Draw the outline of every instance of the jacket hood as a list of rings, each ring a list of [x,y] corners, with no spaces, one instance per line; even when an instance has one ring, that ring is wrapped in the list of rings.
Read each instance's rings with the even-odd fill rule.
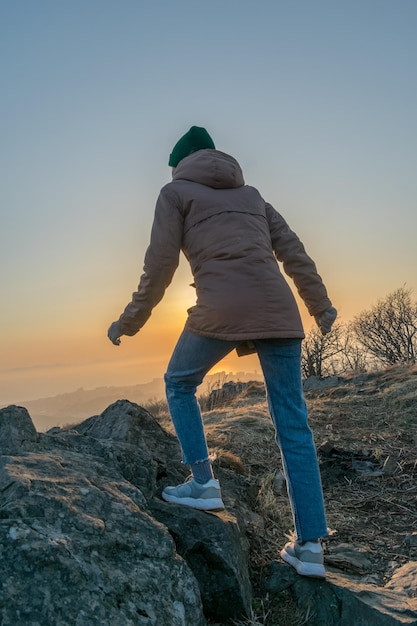
[[[180,161],[178,165],[173,171],[173,180],[186,180],[202,184],[210,187],[219,189],[236,188],[244,185],[244,180],[241,168],[235,158],[220,151],[212,149],[204,149],[193,153]]]

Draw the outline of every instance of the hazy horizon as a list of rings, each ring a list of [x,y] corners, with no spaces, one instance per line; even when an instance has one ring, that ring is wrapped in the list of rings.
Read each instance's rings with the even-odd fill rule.
[[[80,387],[57,392],[53,394],[36,397],[21,398],[14,402],[5,402],[0,399],[0,409],[10,404],[29,403],[47,400],[52,400],[66,396],[73,396],[78,393],[85,394],[89,394],[106,390],[112,390],[131,389],[137,387],[151,387],[154,385],[161,385],[161,389],[165,388],[163,376],[159,377],[155,377],[150,380],[142,380],[129,384],[125,383],[115,384],[101,385],[90,387]],[[209,372],[203,381],[203,385],[208,380],[219,378],[219,382],[240,381],[257,380],[264,379],[261,370],[246,371],[242,370],[238,371],[227,371],[216,368],[215,372],[211,373]],[[149,396],[149,401],[153,397]]]

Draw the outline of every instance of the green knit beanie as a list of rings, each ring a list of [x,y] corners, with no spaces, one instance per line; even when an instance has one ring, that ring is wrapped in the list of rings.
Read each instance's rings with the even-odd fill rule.
[[[202,149],[215,149],[214,142],[208,133],[205,128],[194,126],[192,126],[188,132],[181,137],[174,147],[169,158],[169,166],[176,167],[181,160],[192,153]]]

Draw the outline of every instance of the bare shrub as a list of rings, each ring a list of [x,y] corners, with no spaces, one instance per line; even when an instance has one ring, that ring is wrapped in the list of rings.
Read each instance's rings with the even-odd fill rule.
[[[401,287],[376,303],[370,310],[364,311],[354,318],[352,325],[352,329],[361,345],[384,366],[398,364],[415,364],[417,360],[417,304],[411,300],[411,290]]]
[[[338,340],[340,348],[336,361],[332,365],[335,374],[350,372],[366,372],[371,364],[371,360],[365,349],[357,340],[351,324],[348,324],[341,327],[341,332],[339,333]]]
[[[302,346],[302,373],[305,378],[312,376],[323,377],[334,373],[335,368],[334,364],[336,357],[341,353],[341,345],[340,337],[342,326],[336,323],[331,332],[323,336],[318,328],[314,328],[307,334]]]

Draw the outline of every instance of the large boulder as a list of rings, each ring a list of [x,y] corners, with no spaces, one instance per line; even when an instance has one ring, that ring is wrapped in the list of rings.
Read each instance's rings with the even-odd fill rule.
[[[29,414],[24,407],[10,406],[0,410],[0,454],[18,454],[30,448],[31,444],[37,441],[37,433]]]
[[[229,512],[207,513],[184,508],[179,505],[171,505],[155,500],[151,507],[154,516],[166,525],[174,539],[178,553],[185,559],[198,581],[205,613],[214,619],[221,620],[249,614],[251,607],[251,586],[248,570],[248,545],[235,516]]]
[[[410,595],[410,588],[416,589],[416,568],[405,568],[393,583],[384,587],[363,582],[361,578],[332,570],[328,572],[326,581],[298,576],[290,566],[274,561],[265,580],[265,586],[269,593],[278,593],[286,589],[291,590],[302,613],[310,626],[367,626],[374,624],[380,626],[417,626],[417,598]]]
[[[242,508],[236,513],[211,514],[164,503],[159,494],[165,484],[184,480],[185,470],[180,461],[180,451],[176,438],[165,431],[147,411],[127,401],[118,401],[99,416],[90,418],[72,430],[53,429],[49,434],[36,433],[27,411],[16,406],[0,410],[0,469],[0,557],[2,564],[2,585],[0,589],[0,621],[3,626],[76,626],[137,625],[204,626],[207,617],[237,617],[249,612],[251,595],[245,534],[238,519]],[[238,498],[231,491],[227,497],[232,505]],[[226,601],[227,592],[237,597],[232,603]]]
[[[108,624],[145,625],[173,624],[180,626],[205,623],[198,586],[194,576],[185,562],[176,552],[173,540],[166,528],[147,513],[146,501],[140,491],[124,479],[113,465],[103,463],[94,454],[76,451],[71,433],[63,433],[52,438],[41,437],[43,444],[21,455],[0,456],[0,555],[2,566],[2,585],[0,589],[0,613],[2,626],[29,625],[33,626],[104,625]],[[54,449],[54,442],[61,444]]]

